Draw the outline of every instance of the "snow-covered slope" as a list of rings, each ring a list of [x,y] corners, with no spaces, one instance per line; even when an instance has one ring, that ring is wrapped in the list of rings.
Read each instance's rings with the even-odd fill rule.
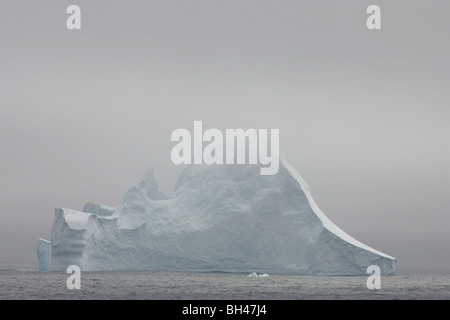
[[[367,266],[377,264],[384,275],[394,274],[395,259],[363,244],[349,236],[330,221],[320,210],[311,197],[308,186],[294,169],[283,160],[276,175],[261,176],[259,165],[190,165],[180,175],[173,195],[169,199],[159,192],[152,171],[147,172],[140,183],[127,192],[122,202],[116,209],[88,203],[82,212],[57,207],[52,232],[52,270],[65,270],[69,264],[77,264],[84,270],[129,270],[134,269],[157,270],[181,270],[309,274],[330,275],[366,275]]]

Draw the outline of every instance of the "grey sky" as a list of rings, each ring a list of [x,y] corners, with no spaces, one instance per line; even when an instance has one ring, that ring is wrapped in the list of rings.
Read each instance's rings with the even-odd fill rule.
[[[0,5],[0,229],[0,262],[37,261],[35,250],[37,237],[49,238],[56,205],[80,210],[86,200],[116,206],[129,187],[136,184],[148,165],[155,165],[161,189],[169,194],[182,168],[170,163],[171,131],[182,127],[192,130],[194,120],[202,120],[204,128],[279,128],[281,151],[306,180],[318,205],[333,222],[358,240],[397,258],[399,267],[450,268],[449,230],[450,196],[449,144],[450,130],[450,44],[448,40],[450,3],[446,1],[184,1],[2,1]],[[69,31],[66,27],[66,6],[75,3],[82,9],[82,31]],[[382,9],[382,30],[370,31],[366,28],[366,7],[377,3]]]

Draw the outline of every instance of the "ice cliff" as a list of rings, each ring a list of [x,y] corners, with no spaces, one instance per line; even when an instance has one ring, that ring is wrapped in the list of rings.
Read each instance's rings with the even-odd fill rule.
[[[68,265],[77,264],[84,270],[175,270],[280,273],[315,275],[366,275],[367,266],[375,264],[379,266],[383,275],[394,275],[396,259],[359,242],[334,225],[320,210],[312,198],[308,186],[294,169],[283,159],[277,175],[260,175],[260,165],[190,165],[181,173],[172,196],[167,198],[159,191],[152,172],[147,172],[140,183],[128,191],[120,205],[116,208],[89,203],[85,205],[83,212],[56,207],[54,223],[51,234],[51,270],[66,270]]]
[[[51,260],[51,242],[47,240],[40,238],[38,238],[37,252],[39,263],[39,270],[42,271],[46,271],[49,269]]]

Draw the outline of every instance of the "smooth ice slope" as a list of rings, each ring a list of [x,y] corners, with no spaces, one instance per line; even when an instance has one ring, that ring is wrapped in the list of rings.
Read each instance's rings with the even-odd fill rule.
[[[152,172],[148,171],[138,185],[127,192],[122,202],[116,209],[88,203],[83,212],[59,208],[55,212],[55,220],[52,231],[52,255],[51,270],[65,270],[69,264],[77,264],[84,270],[176,270],[285,273],[324,275],[366,275],[367,266],[375,264],[380,267],[383,275],[393,274],[395,269],[395,259],[371,248],[352,238],[332,223],[320,210],[312,199],[308,187],[299,174],[283,160],[278,173],[272,176],[261,176],[259,165],[190,165],[181,173],[173,195],[168,198],[159,192]]]
[[[39,263],[39,269],[40,271],[44,271],[48,270],[50,266],[51,256],[51,242],[41,238],[38,238],[37,252]]]

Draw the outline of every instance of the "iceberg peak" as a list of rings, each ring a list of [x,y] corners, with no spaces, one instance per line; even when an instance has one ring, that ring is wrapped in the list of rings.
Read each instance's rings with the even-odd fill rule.
[[[138,184],[138,188],[142,190],[144,192],[145,196],[152,200],[162,200],[167,198],[167,197],[164,193],[160,192],[158,186],[157,182],[155,178],[154,169],[152,166],[151,168],[147,169],[143,176],[142,177],[140,183]]]

